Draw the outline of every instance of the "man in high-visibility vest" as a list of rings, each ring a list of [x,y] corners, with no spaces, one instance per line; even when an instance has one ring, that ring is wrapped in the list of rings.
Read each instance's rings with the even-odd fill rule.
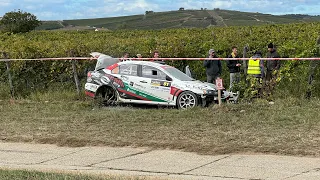
[[[262,60],[261,62],[260,58],[262,57],[262,55],[261,51],[256,51],[254,55],[255,56],[252,56],[249,60],[247,74],[250,75],[254,75],[254,77],[261,78],[265,77],[264,76],[264,65]]]
[[[255,89],[256,90],[252,91],[258,93],[258,95],[261,94],[262,82],[263,77],[264,79],[264,65],[262,60],[259,59],[263,56],[262,55],[261,51],[256,51],[254,55],[249,60],[247,73],[250,79],[250,76],[253,76],[254,78],[255,79],[251,79],[251,87]]]

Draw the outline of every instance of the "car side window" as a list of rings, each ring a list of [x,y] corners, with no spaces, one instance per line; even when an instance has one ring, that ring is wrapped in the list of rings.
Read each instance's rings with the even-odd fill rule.
[[[149,66],[143,65],[142,68],[142,77],[151,78],[153,79],[166,80],[166,76],[167,76],[164,72],[156,68]]]
[[[119,70],[119,74],[124,75],[137,76],[137,72],[138,66],[134,64],[122,64],[124,65],[120,65]]]

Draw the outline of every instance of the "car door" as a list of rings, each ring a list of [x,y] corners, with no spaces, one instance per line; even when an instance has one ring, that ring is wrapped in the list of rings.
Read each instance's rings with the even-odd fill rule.
[[[172,95],[170,94],[171,80],[169,76],[161,70],[157,68],[151,66],[145,65],[141,65],[141,78],[137,81],[136,82],[138,86],[143,86],[145,92],[151,100],[156,102],[160,104],[168,104],[172,99]]]
[[[123,82],[124,86],[123,87],[119,87],[118,90],[120,96],[125,102],[140,103],[145,103],[147,104],[155,100],[154,99],[148,92],[149,84],[151,83],[150,79],[145,78],[141,77],[141,66],[136,64],[130,64],[132,63],[129,64],[123,64],[119,66],[119,76]]]
[[[142,96],[139,96],[140,93],[139,92],[136,88],[133,88],[134,82],[136,82],[136,80],[140,78],[138,75],[138,65],[136,64],[123,64],[119,66],[119,70],[118,71],[119,75],[118,75],[122,81],[124,85],[125,86],[118,86],[118,91],[121,98],[127,100],[128,102],[135,101],[142,101],[146,100],[146,98]]]

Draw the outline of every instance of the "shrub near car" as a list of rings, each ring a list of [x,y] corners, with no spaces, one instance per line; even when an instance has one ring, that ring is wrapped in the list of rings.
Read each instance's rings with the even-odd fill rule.
[[[142,61],[127,61],[114,63],[112,57],[100,56],[95,70],[88,72],[87,82],[85,86],[86,95],[95,98],[102,99],[103,104],[107,105],[121,103],[131,103],[150,104],[176,106],[181,109],[191,108],[200,105],[205,106],[217,100],[217,92],[213,84],[206,83],[193,79],[174,67],[154,62]],[[225,90],[221,98],[226,99],[234,100],[234,93],[231,94]]]

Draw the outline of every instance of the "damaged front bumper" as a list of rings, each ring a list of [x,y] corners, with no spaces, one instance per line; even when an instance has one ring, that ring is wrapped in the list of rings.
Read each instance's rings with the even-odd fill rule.
[[[207,106],[213,102],[218,102],[218,91],[213,91],[213,92],[206,94],[201,95],[201,98],[202,106]],[[233,103],[237,103],[238,101],[238,100],[240,94],[238,90],[236,93],[227,91],[222,91],[221,94],[221,100],[227,102]]]
[[[237,103],[240,95],[240,93],[238,90],[236,93],[232,92],[224,91],[224,93],[226,96],[226,101],[233,103]]]

